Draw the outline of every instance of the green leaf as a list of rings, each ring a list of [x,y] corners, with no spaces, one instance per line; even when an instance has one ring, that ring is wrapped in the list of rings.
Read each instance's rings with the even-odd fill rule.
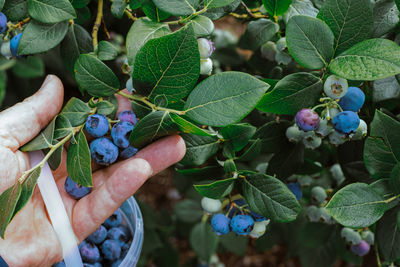
[[[269,15],[273,16],[277,16],[282,15],[287,11],[289,7],[292,2],[292,0],[262,0],[263,4]]]
[[[73,133],[74,128],[71,124],[71,121],[68,119],[70,118],[63,115],[64,114],[59,114],[56,118],[56,125],[54,133],[54,140],[56,140],[62,138],[71,133]]]
[[[399,207],[395,207],[397,208],[392,209],[385,214],[381,220],[377,223],[376,232],[376,240],[379,251],[379,255],[381,256],[382,260],[386,262],[390,262],[397,261],[400,257],[400,232],[397,224],[397,220],[400,209]]]
[[[205,37],[209,36],[213,33],[214,29],[214,22],[207,17],[202,15],[199,15],[192,19],[192,23],[196,37]]]
[[[247,27],[246,31],[242,37],[239,44],[242,48],[246,49],[255,50],[259,49],[261,45],[272,39],[279,30],[279,24],[275,23],[268,19],[261,18],[257,20],[250,22]]]
[[[61,165],[62,159],[63,146],[60,146],[50,157],[47,162],[52,170],[56,170]],[[46,155],[48,153],[50,149],[46,149],[44,151]],[[55,144],[58,142],[54,141],[53,140],[53,144]]]
[[[120,19],[123,17],[124,13],[125,10],[128,5],[128,1],[124,0],[114,0],[111,6],[111,12],[115,17]]]
[[[55,120],[54,118],[51,122],[41,133],[28,143],[19,149],[24,152],[33,151],[48,148],[52,146],[53,139],[55,126]]]
[[[191,246],[199,258],[203,261],[208,262],[211,257],[216,251],[218,244],[219,239],[217,235],[213,232],[212,228],[209,223],[202,222],[195,225],[192,230],[190,234],[190,242]]]
[[[317,17],[319,10],[315,8],[311,0],[304,0],[306,1],[300,0],[294,0],[291,5],[290,5],[288,10],[283,16],[283,18],[286,24],[287,24],[290,18],[297,15],[306,15],[312,17]]]
[[[169,1],[161,0],[153,0],[154,4],[161,10],[170,14],[177,16],[184,16],[189,15],[196,12],[197,7],[198,8],[200,0],[167,0]]]
[[[32,56],[28,56],[30,57],[18,59],[12,69],[14,74],[19,77],[24,78],[33,78],[43,76],[45,71],[44,67],[44,63],[40,57]]]
[[[3,57],[4,58],[0,58],[0,71],[4,71],[12,67],[16,64],[16,60],[12,59],[7,59]]]
[[[76,142],[71,142],[68,150],[67,157],[67,168],[68,174],[71,178],[73,180],[77,183],[82,186],[89,187],[93,187],[92,175],[91,160],[91,156],[88,143],[84,134],[81,130],[75,137]]]
[[[152,0],[142,0],[142,9],[146,16],[150,18],[153,21],[159,22],[170,17],[170,14],[161,10],[158,8],[156,6],[153,2]]]
[[[76,14],[74,8],[68,0],[28,0],[28,11],[30,16],[34,19],[41,22],[46,23],[55,23],[76,18]]]
[[[117,77],[110,68],[94,56],[87,54],[81,54],[75,64],[74,71],[76,80],[81,90],[86,91],[91,95],[96,97],[107,96],[113,95],[119,89],[120,85],[119,81]]]
[[[261,150],[265,153],[274,153],[280,151],[283,147],[287,146],[288,142],[287,138],[285,134],[287,129],[292,123],[288,121],[282,120],[279,122],[272,121],[258,128],[253,138],[260,140],[262,146]]]
[[[14,213],[15,208],[17,204],[21,194],[21,186],[18,182],[3,192],[0,196],[0,237],[4,239],[6,229]]]
[[[183,222],[192,223],[198,222],[202,217],[204,212],[199,202],[190,199],[186,199],[177,203],[174,207],[174,212],[179,220]]]
[[[344,0],[326,0],[318,15],[318,18],[324,21],[331,29],[335,37],[334,50],[336,55],[337,55],[350,48],[354,45],[369,38],[371,35],[373,28],[373,7],[370,0],[354,0],[350,1]]]
[[[0,71],[0,108],[1,108],[3,101],[5,97],[6,91],[7,75],[5,72],[6,71]]]
[[[140,18],[133,24],[128,33],[126,41],[127,55],[129,64],[132,65],[135,59],[137,53],[144,44],[148,41],[155,38],[161,37],[170,33],[171,33],[170,29],[166,23],[160,23],[151,21],[146,18]]]
[[[287,222],[295,220],[301,209],[301,206],[294,195],[283,182],[273,177],[264,174],[248,172],[244,172],[239,175],[246,176],[240,180],[242,193],[251,210],[276,222]]]
[[[217,137],[213,136],[201,136],[186,134],[180,134],[185,141],[186,145],[186,156],[182,159],[181,163],[185,165],[199,166],[206,162],[206,161],[218,151],[220,141]]]
[[[385,212],[387,205],[381,196],[366,184],[362,183],[355,183],[346,186],[338,191],[329,202],[326,207],[327,210],[335,220],[344,226],[354,228],[362,228],[370,226],[381,218]]]
[[[276,153],[269,162],[268,168],[267,169],[267,173],[271,175],[276,175],[278,178],[283,179],[288,177],[293,174],[303,165],[304,161],[304,147],[302,143],[294,145],[289,143],[287,146],[283,147],[278,151]]]
[[[291,18],[287,24],[286,35],[287,46],[290,53],[296,61],[296,62],[306,68],[313,69],[320,69],[328,65],[333,55],[333,51],[334,37],[332,32],[328,26],[321,20],[307,16],[298,15]]]
[[[200,71],[200,58],[197,41],[195,37],[193,27],[188,25],[172,34],[150,40],[140,49],[136,56],[133,71],[132,78],[134,82],[134,87],[137,88],[137,84],[145,85],[149,88],[148,93],[150,98],[154,99],[156,95],[164,94],[171,99],[179,99],[187,96],[197,82]]]
[[[7,0],[4,5],[2,12],[6,15],[9,21],[18,21],[28,16],[28,4],[27,0]]]
[[[112,114],[116,108],[111,102],[103,100],[104,101],[101,101],[96,104],[97,110],[97,114],[101,114],[106,116]]]
[[[376,138],[368,137],[365,142],[363,159],[364,157],[365,166],[368,171],[374,178],[378,179],[389,178],[392,170],[397,163],[397,161],[393,154],[386,145],[382,139]]]
[[[383,79],[400,73],[400,47],[392,41],[385,39],[370,39],[357,44],[336,57],[329,65],[329,70],[333,73],[343,78],[351,80],[365,80],[367,81]]]
[[[103,61],[112,60],[114,60],[118,55],[118,51],[116,47],[112,44],[110,42],[104,41],[100,41],[98,45],[98,58]]]
[[[72,2],[71,3],[74,8],[83,8],[87,6],[90,2],[90,0],[72,0]]]
[[[0,10],[2,10],[4,6],[5,2],[5,0],[0,0]]]
[[[206,13],[203,14],[212,20],[216,20],[231,12],[235,11],[237,9],[241,2],[241,0],[236,0],[232,1],[229,2],[232,2],[228,5],[222,7],[214,8],[208,8]],[[219,3],[219,0],[215,0],[213,1],[218,1]],[[224,1],[226,0],[222,0],[220,1]]]
[[[255,139],[257,140],[252,140],[249,142],[250,146],[240,157],[240,161],[252,161],[260,155],[262,146],[262,143],[260,139]]]
[[[373,102],[377,102],[386,100],[391,99],[400,98],[400,84],[396,78],[395,76],[394,76],[383,79],[374,81],[373,85],[372,98]]]
[[[398,162],[392,170],[390,176],[390,180],[389,182],[391,186],[392,191],[397,192],[395,193],[400,193],[400,162]]]
[[[213,136],[213,135],[206,131],[200,128],[194,124],[177,115],[173,113],[171,113],[169,114],[171,119],[176,125],[179,129],[181,131],[185,133],[197,135],[202,136]]]
[[[269,87],[269,85],[255,78],[248,74],[237,72],[224,72],[212,76],[201,82],[190,94],[185,105],[186,115],[198,123],[213,126],[225,126],[236,122],[240,120],[252,111],[262,96]]]
[[[218,8],[227,6],[232,4],[236,0],[204,0],[204,5],[208,7],[206,8]]]
[[[233,144],[235,151],[239,151],[243,149],[248,143],[251,138],[252,138],[256,131],[256,127],[246,123],[242,123],[240,124],[235,124],[227,126],[221,129],[221,133],[224,138],[233,142]]]
[[[235,254],[240,256],[244,256],[248,247],[249,239],[247,236],[241,236],[237,235],[233,232],[230,232],[230,233],[226,235],[222,235],[220,238],[220,242],[223,247],[230,252],[235,253]]]
[[[44,52],[49,50],[53,48],[59,44],[63,39],[67,32],[68,28],[68,21],[61,22],[54,24],[43,24],[34,20],[29,22],[26,28],[25,28],[18,47],[18,55],[23,55],[34,54]]]
[[[395,3],[398,9],[399,11],[400,9],[400,0],[395,0]]]
[[[82,25],[87,22],[90,18],[91,17],[91,13],[90,9],[86,6],[85,7],[77,9],[76,8],[77,18],[73,21],[76,23]]]
[[[87,104],[79,99],[72,97],[64,107],[60,113],[59,116],[63,116],[65,120],[69,122],[69,125],[75,127],[80,125],[84,123],[89,115],[90,113],[90,108],[86,105]],[[65,129],[65,122],[60,125],[56,122],[56,130],[62,128],[59,126],[64,126]],[[56,137],[54,138],[58,138],[60,137]]]
[[[236,178],[227,178],[229,179],[219,180],[209,184],[206,184],[194,185],[194,187],[199,194],[205,197],[216,199],[220,199],[224,197],[230,193],[233,189]]]
[[[399,22],[399,10],[396,8],[395,3],[391,0],[383,0],[377,2],[374,7],[374,26],[373,37],[380,37],[389,32],[393,30]]]
[[[130,135],[130,140],[133,146],[137,148],[140,148],[149,143],[150,143],[159,138],[165,136],[178,132],[177,128],[171,119],[168,112],[162,111],[156,111],[152,112],[140,120],[133,130]]]
[[[314,106],[320,98],[323,87],[323,83],[320,78],[309,73],[301,72],[288,75],[278,82],[272,91],[265,94],[258,104],[256,109],[266,112],[277,114],[295,115],[299,109]]]
[[[78,59],[80,54],[85,54],[93,51],[92,38],[88,32],[84,28],[77,24],[72,24],[68,29],[68,31],[60,46],[60,53],[63,60],[68,70],[72,73],[73,71],[76,60]]]

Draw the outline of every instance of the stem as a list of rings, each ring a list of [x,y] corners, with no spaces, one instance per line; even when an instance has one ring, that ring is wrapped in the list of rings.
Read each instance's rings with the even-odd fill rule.
[[[128,17],[130,19],[134,21],[135,21],[139,18],[137,18],[127,9],[125,9],[124,12]]]
[[[93,27],[92,33],[93,43],[94,50],[97,50],[98,40],[98,35],[99,27],[100,27],[103,15],[103,0],[98,0],[98,9],[96,18],[95,23]]]
[[[321,104],[316,106],[312,108],[312,111],[314,111],[319,108],[323,108],[321,107],[325,108],[327,104],[323,103],[325,104]]]
[[[168,22],[166,22],[170,25],[183,24],[188,20],[190,20],[195,17],[206,12],[207,10],[208,5],[207,4],[204,8],[196,12],[195,12],[187,17],[185,18],[181,18],[180,20]],[[210,3],[213,1],[209,2]]]
[[[206,213],[205,213],[202,218],[201,221],[201,222],[205,223],[208,219],[209,215]]]
[[[382,265],[378,249],[377,243],[375,242],[374,248],[376,256],[377,262],[378,267],[382,267]]]

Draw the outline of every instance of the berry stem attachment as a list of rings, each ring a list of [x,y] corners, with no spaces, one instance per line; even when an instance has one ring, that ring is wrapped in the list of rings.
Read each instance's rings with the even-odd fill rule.
[[[96,19],[93,27],[92,34],[93,42],[93,46],[95,51],[97,50],[98,42],[98,34],[99,28],[101,24],[103,15],[103,0],[98,0],[98,9]]]

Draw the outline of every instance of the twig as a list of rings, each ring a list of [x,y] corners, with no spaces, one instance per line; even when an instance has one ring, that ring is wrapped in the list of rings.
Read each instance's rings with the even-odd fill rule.
[[[98,9],[96,18],[95,23],[93,27],[92,33],[93,43],[94,50],[97,50],[98,40],[98,34],[99,28],[101,24],[103,15],[103,0],[98,0]]]
[[[136,21],[138,18],[133,15],[128,9],[125,9],[124,12],[128,17],[130,19],[134,21]]]
[[[248,14],[253,18],[255,18],[254,14],[252,12],[242,0],[241,4],[245,9]]]

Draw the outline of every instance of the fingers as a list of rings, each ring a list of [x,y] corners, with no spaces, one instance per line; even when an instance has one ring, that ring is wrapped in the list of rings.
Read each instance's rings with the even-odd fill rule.
[[[48,75],[39,91],[32,96],[4,111],[0,113],[0,144],[13,150],[14,151],[35,137],[59,112],[62,106],[64,93],[62,82],[55,75]]]
[[[72,221],[77,237],[82,240],[95,230],[128,198],[133,195],[144,182],[151,176],[181,160],[185,153],[185,145],[183,139],[178,136],[170,136],[154,143],[144,149],[133,158],[113,165],[106,169],[100,170],[94,176],[95,188],[93,192],[78,202],[75,206],[72,215]]]

